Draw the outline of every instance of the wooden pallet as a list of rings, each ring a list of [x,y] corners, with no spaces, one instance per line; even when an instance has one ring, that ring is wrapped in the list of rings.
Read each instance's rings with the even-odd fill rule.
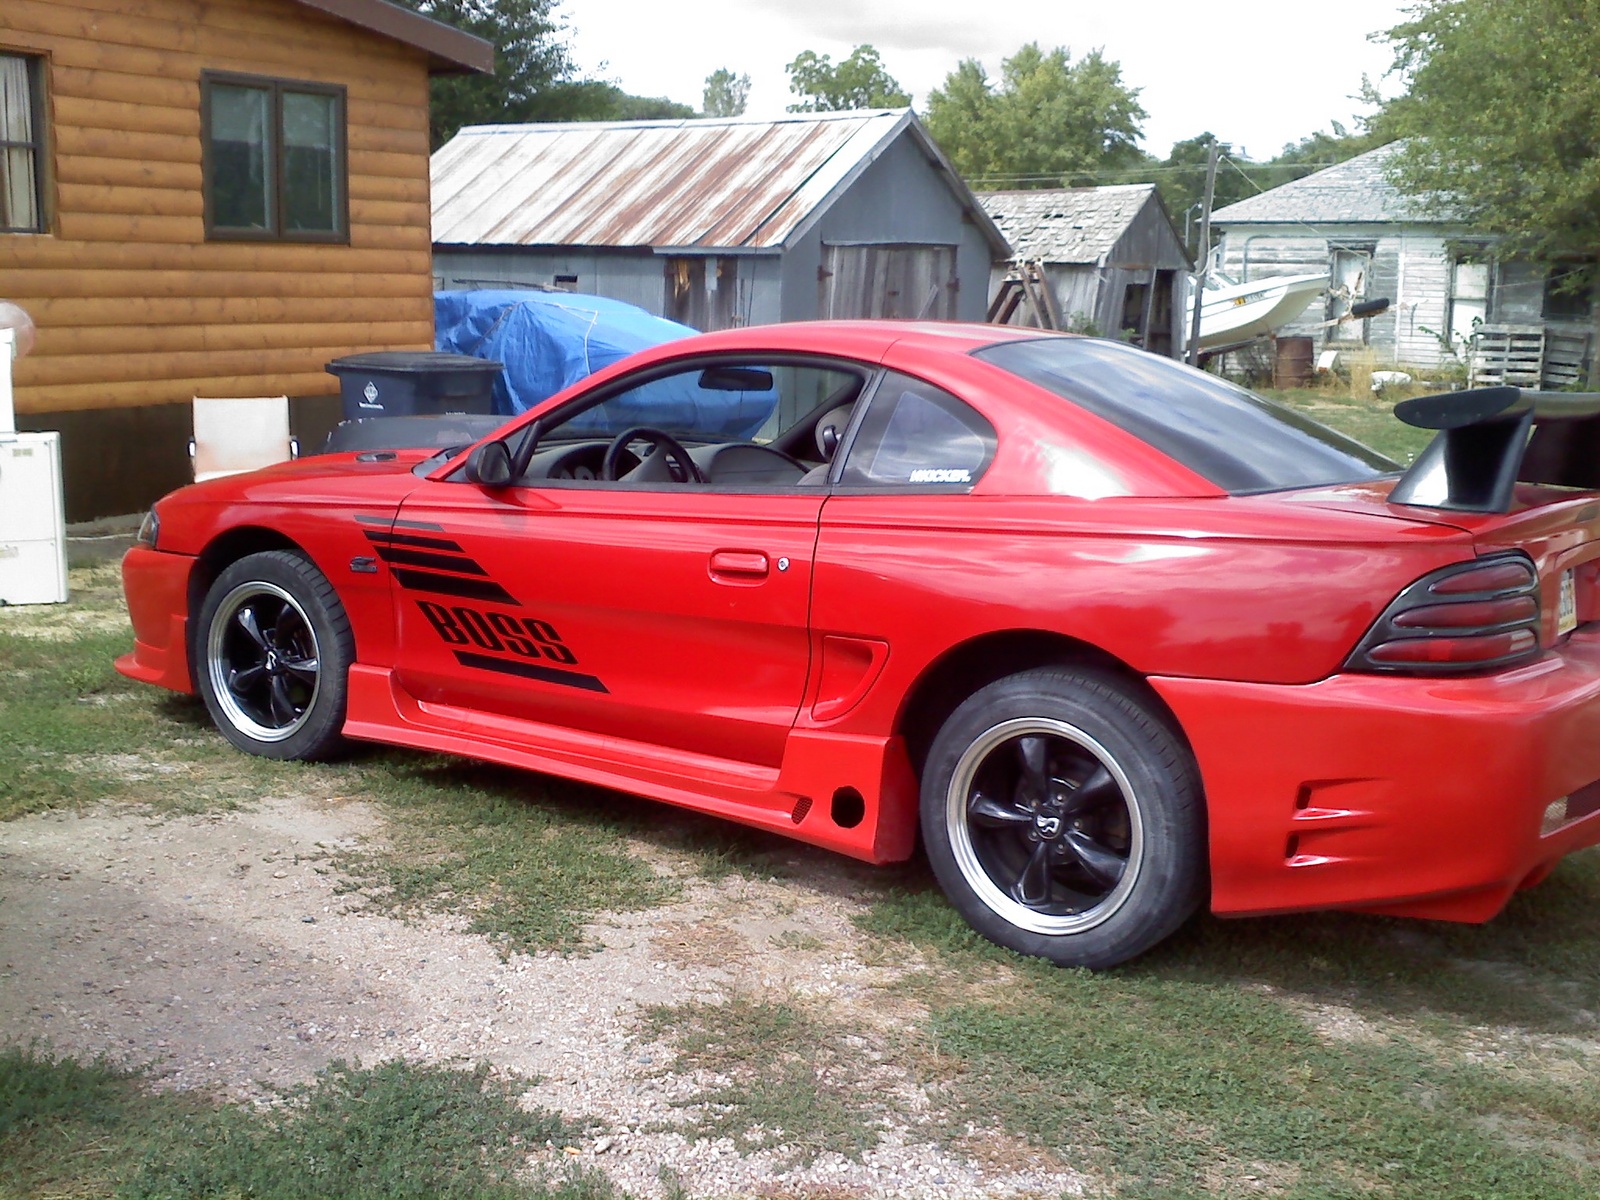
[[[1547,330],[1544,360],[1541,378],[1544,390],[1557,390],[1584,385],[1587,381],[1590,335],[1585,332],[1571,332]]]
[[[1469,356],[1469,387],[1504,385],[1535,389],[1558,390],[1583,384],[1587,378],[1590,334],[1533,325],[1483,325],[1475,331]]]
[[[1535,325],[1482,325],[1475,331],[1469,358],[1469,387],[1508,386],[1535,389],[1541,388],[1546,339],[1544,327]]]

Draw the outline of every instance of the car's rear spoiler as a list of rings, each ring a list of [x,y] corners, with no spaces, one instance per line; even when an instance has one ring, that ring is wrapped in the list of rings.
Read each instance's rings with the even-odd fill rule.
[[[1393,410],[1399,419],[1415,427],[1440,431],[1391,491],[1390,503],[1487,513],[1508,512],[1516,482],[1600,489],[1600,393],[1547,392],[1502,386],[1419,397],[1398,403]]]

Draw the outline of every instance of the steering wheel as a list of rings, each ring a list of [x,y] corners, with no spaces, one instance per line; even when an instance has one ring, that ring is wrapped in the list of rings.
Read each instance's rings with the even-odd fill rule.
[[[607,446],[600,470],[600,480],[611,482],[618,480],[617,470],[623,451],[633,442],[644,442],[653,447],[654,453],[659,454],[674,482],[707,483],[706,478],[682,444],[669,434],[654,428],[641,426],[627,429],[618,434]],[[647,452],[642,458],[649,459],[652,452]]]

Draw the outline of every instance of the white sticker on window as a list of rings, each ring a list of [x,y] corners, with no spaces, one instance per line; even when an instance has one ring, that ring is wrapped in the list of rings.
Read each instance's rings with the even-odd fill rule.
[[[945,469],[921,468],[911,471],[909,478],[910,483],[930,483],[943,484],[971,482],[971,473],[967,468]]]

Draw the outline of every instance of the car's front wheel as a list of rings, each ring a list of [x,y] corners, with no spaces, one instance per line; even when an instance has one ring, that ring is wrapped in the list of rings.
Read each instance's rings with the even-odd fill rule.
[[[353,657],[353,640],[347,615],[331,584],[316,567],[294,551],[275,550],[248,555],[223,570],[207,592],[199,614],[195,643],[198,687],[214,723],[231,743],[249,752],[269,758],[307,760],[327,758],[341,747],[347,695],[347,672]]]
[[[1113,675],[1089,669],[1049,668],[1015,674],[976,691],[947,718],[930,748],[922,778],[921,817],[925,846],[935,874],[951,902],[982,935],[1002,945],[1066,965],[1106,968],[1135,956],[1174,932],[1199,904],[1204,886],[1205,843],[1198,774],[1186,746],[1133,690]]]

